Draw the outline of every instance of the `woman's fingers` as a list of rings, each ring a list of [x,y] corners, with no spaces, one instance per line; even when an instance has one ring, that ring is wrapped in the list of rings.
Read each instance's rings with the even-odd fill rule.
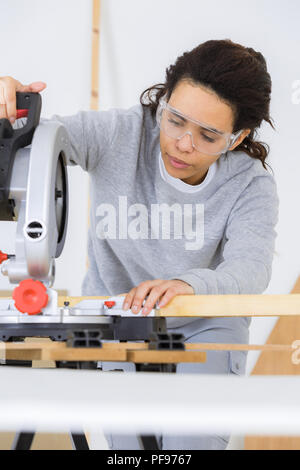
[[[125,298],[123,304],[123,309],[126,310],[131,309],[134,314],[137,314],[141,310],[144,299],[151,289],[157,285],[161,284],[162,280],[158,279],[159,280],[151,280],[143,282],[129,292]]]
[[[142,284],[132,290],[127,297],[124,302],[124,310],[131,309],[133,314],[138,314],[141,309],[143,301],[144,301],[145,297],[149,291],[151,287],[146,285],[143,282]],[[128,308],[125,307],[126,303],[128,306]]]
[[[0,77],[0,104],[1,106],[0,110],[1,114],[0,113],[0,118],[6,118],[11,120],[11,122],[14,122],[16,115],[16,85],[17,81],[11,77]]]
[[[2,104],[0,104],[0,119],[6,118],[6,119],[8,118],[6,109],[6,105]]]
[[[154,307],[159,300],[159,308],[167,304],[177,295],[191,295],[195,294],[194,289],[192,286],[184,281],[177,279],[168,280],[158,279],[143,282],[129,291],[125,297],[122,308],[125,310],[131,309],[134,314],[138,314],[143,306],[142,314],[147,316]]]
[[[16,117],[16,91],[14,87],[10,86],[11,87],[5,87],[4,90],[4,97],[6,105],[6,113],[8,117],[12,123],[15,121]]]
[[[37,81],[38,82],[33,82],[27,86],[22,86],[27,89],[17,89],[17,91],[26,92],[39,92],[43,90],[47,87],[47,84],[45,82]]]
[[[138,287],[136,287],[132,289],[127,293],[123,302],[123,306],[122,307],[125,311],[130,309],[131,307],[132,301],[134,297],[134,294],[137,288]]]
[[[156,303],[162,296],[168,288],[168,282],[166,281],[160,285],[157,286],[152,288],[150,293],[147,298],[144,305],[142,312],[143,315],[148,315],[153,308],[154,308]]]
[[[159,300],[158,308],[160,308],[164,306],[170,302],[176,295],[190,295],[194,294],[194,290],[192,286],[183,281],[179,280],[166,280],[157,286],[152,289],[145,303],[142,313],[144,315],[148,315],[153,308],[155,307],[155,303]]]

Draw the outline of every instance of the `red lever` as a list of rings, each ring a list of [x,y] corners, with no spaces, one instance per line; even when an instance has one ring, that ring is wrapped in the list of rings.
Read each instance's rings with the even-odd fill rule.
[[[4,253],[0,250],[0,264],[4,261],[8,259],[8,255]]]
[[[28,115],[28,109],[18,109],[16,115],[16,117],[17,119],[27,117]]]
[[[109,308],[111,308],[117,303],[114,301],[105,301],[104,304],[105,305]]]
[[[31,279],[27,279],[20,282],[19,286],[14,289],[12,296],[15,301],[15,307],[22,313],[27,313],[32,316],[41,312],[42,308],[46,307],[48,301],[48,297],[47,290],[43,283],[39,281]]]

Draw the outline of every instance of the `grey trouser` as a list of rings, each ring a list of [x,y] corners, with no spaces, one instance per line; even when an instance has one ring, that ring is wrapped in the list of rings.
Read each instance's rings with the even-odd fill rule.
[[[168,329],[168,333],[180,333],[184,335],[185,342],[190,343],[241,343],[248,344],[249,340],[249,330],[250,318],[238,317],[236,318],[204,318],[198,319],[189,324],[176,328]],[[247,356],[247,352],[243,351],[207,351],[207,359],[205,363],[178,363],[176,373],[215,374],[227,374],[231,373],[241,375],[245,373]],[[156,435],[157,441],[161,450],[222,450],[226,449],[230,435],[207,435],[203,434],[199,435]],[[110,449],[117,450],[137,450],[141,449],[141,444],[137,436],[133,435],[109,434],[105,434]],[[102,362],[102,370],[105,371],[120,369],[126,372],[135,372],[135,366],[133,363],[111,362]]]

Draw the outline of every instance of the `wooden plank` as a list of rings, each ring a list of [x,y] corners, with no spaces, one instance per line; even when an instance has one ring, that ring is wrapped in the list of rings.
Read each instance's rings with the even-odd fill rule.
[[[5,357],[6,360],[19,360],[38,361],[42,361],[43,351],[42,349],[26,349],[24,350],[7,350]]]
[[[296,317],[300,316],[300,293],[283,295],[179,295],[172,299],[167,306],[156,310],[156,316],[161,317],[208,317],[263,316],[285,316]],[[65,302],[69,302],[69,306],[73,307],[83,300],[100,300],[107,299],[111,296],[58,296],[58,303],[59,307],[63,306]]]
[[[113,350],[113,351],[90,348],[91,349],[72,348],[68,348],[64,351],[47,350],[43,356],[43,358],[51,360],[64,360],[77,361],[86,360],[131,362],[138,363],[163,363],[196,362],[205,362],[206,358],[205,352],[170,351],[133,350]]]
[[[163,317],[208,317],[263,316],[300,316],[300,294],[274,295],[233,295],[179,295],[173,298],[167,306],[156,310],[156,316]],[[69,301],[71,308],[84,299],[106,299],[110,296],[89,296],[87,297],[59,297],[59,305],[62,306],[64,301]]]
[[[205,351],[210,350],[237,350],[241,351],[262,350],[266,352],[270,352],[290,355],[294,350],[291,345],[282,345],[278,344],[260,345],[213,343],[185,343],[186,351],[175,351],[153,350],[149,350],[149,343],[114,343],[104,342],[102,348],[74,348],[66,347],[66,343],[53,342],[37,343],[6,343],[5,358],[12,360],[57,361],[63,360],[76,361],[115,361],[140,363],[147,362],[159,363],[198,362],[205,362],[206,358]]]
[[[28,337],[24,340],[25,344],[33,345],[39,343],[41,344],[41,347],[45,347],[53,345],[53,341],[49,338],[44,338]],[[32,362],[32,368],[54,368],[56,367],[55,362],[51,361],[47,361],[41,360],[40,358],[38,359],[33,359]],[[41,352],[40,357],[43,356]],[[57,347],[59,344],[58,342]]]
[[[21,352],[21,350],[10,350],[7,355],[7,359],[28,359],[33,358],[38,360],[61,361],[65,360],[72,361],[115,361],[141,363],[145,362],[154,363],[205,362],[206,358],[205,352],[185,351],[163,351],[141,350],[111,349],[113,350],[98,348],[47,348],[34,350],[27,349]]]
[[[167,363],[172,362],[203,362],[207,359],[205,352],[193,351],[159,351],[149,350],[147,344],[139,343],[135,343],[136,349],[131,345],[124,347],[124,343],[120,343],[122,347],[117,348],[113,342],[111,348],[108,343],[102,348],[72,348],[66,347],[65,343],[37,343],[33,344],[7,343],[6,348],[6,358],[11,359],[59,361],[60,360],[81,361],[85,360],[92,361],[120,361],[141,363],[142,362]]]
[[[173,351],[137,350],[127,350],[127,362],[140,363],[179,363],[183,362],[187,363],[191,362],[195,362],[199,363],[206,362],[206,352],[182,351]]]
[[[300,295],[181,295],[174,298],[167,306],[160,309],[158,315],[163,316],[182,316],[191,317],[195,316],[206,317],[212,316],[216,317],[235,316],[261,316],[300,315]]]
[[[186,343],[186,349],[189,350],[225,350],[234,351],[232,350],[239,351],[249,351],[262,350],[266,352],[288,352],[290,353],[294,351],[294,348],[290,345],[273,344],[267,345],[260,345],[238,344],[234,344],[212,343],[196,343],[194,344],[190,343]]]
[[[5,358],[8,360],[24,360],[35,361],[32,366],[35,368],[39,368],[46,365],[44,361],[44,351],[51,349],[59,350],[60,349],[65,349],[66,345],[65,343],[53,342],[49,339],[45,338],[26,338],[25,342],[17,342],[5,343]],[[53,364],[49,364],[47,365],[53,367]]]
[[[292,352],[295,350],[291,345],[279,344],[254,345],[230,343],[185,343],[186,350],[240,350],[250,351],[255,350],[272,351],[279,351]],[[83,351],[88,348],[68,348],[65,342],[60,342],[40,343],[38,342],[33,344],[29,343],[16,343],[12,342],[5,345],[6,352],[32,351],[31,352],[43,350],[47,351],[47,354],[50,354],[54,351],[60,351],[60,352],[73,349]],[[124,342],[120,343],[116,342],[112,343],[108,342],[102,342],[102,348],[92,348],[96,350],[114,351],[116,350],[120,351],[127,350],[149,350],[149,343],[145,342],[140,342],[136,343],[132,342]]]
[[[268,352],[279,352],[284,351],[293,352],[294,348],[290,345],[273,344],[263,345],[235,344],[223,343],[185,343],[186,350],[224,350],[251,351],[262,350]],[[149,343],[103,343],[103,348],[116,349],[127,349],[131,350],[144,349],[149,348]]]
[[[67,348],[63,349],[57,349],[59,350],[52,349],[42,350],[42,360],[63,361],[122,361],[120,362],[127,361],[127,350],[107,350],[100,348]]]
[[[40,340],[42,339],[37,337],[38,341],[33,343],[29,342],[13,342],[5,343],[5,347],[6,351],[17,351],[21,350],[23,351],[30,350],[34,351],[35,350],[60,349],[64,349],[67,347],[65,342],[54,342],[50,341],[45,343]]]
[[[292,362],[290,353],[276,353],[268,356],[263,349],[252,371],[252,375],[300,375],[300,365],[294,364]],[[245,436],[245,449],[250,450],[300,450],[300,437],[274,436]],[[283,317],[278,319],[266,343],[266,347],[276,342],[282,344],[291,345],[294,340],[300,339],[300,317]],[[291,295],[295,295],[300,293],[300,276],[296,282],[292,290]]]

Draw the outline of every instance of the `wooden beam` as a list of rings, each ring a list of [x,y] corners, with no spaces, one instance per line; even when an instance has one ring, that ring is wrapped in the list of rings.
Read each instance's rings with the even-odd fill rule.
[[[283,345],[277,344],[261,345],[210,343],[185,343],[186,351],[158,350],[153,350],[149,348],[149,343],[144,342],[138,343],[129,342],[125,343],[119,343],[103,342],[102,348],[77,348],[67,347],[66,343],[62,342],[50,342],[5,343],[5,349],[3,357],[10,360],[60,361],[64,360],[77,361],[115,361],[139,363],[146,362],[156,363],[189,362],[205,362],[206,358],[205,351],[210,350],[222,351],[225,350],[249,351],[254,350],[262,350],[268,352],[292,353],[294,350],[291,345]]]
[[[225,343],[185,343],[186,350],[245,350],[249,351],[253,350],[274,351],[287,351],[291,352],[296,350],[291,345],[281,344],[249,345],[250,344]],[[65,342],[55,342],[51,341],[47,342],[39,342],[40,339],[36,338],[37,341],[33,343],[31,342],[14,342],[4,343],[6,352],[47,350],[47,353],[54,351],[64,352],[67,350],[72,349],[67,346]],[[123,343],[104,341],[101,348],[80,348],[80,350],[94,349],[98,351],[103,350],[107,351],[124,350],[132,351],[135,350],[149,350],[149,342],[121,342]]]
[[[300,316],[300,294],[274,295],[233,295],[179,295],[172,299],[167,306],[156,310],[156,316],[161,317],[209,317],[260,316]],[[64,301],[68,301],[70,307],[74,307],[78,303],[83,300],[90,299],[106,299],[110,296],[93,296],[91,297],[59,297],[59,305],[63,307]]]
[[[273,316],[300,315],[300,295],[185,295],[181,295],[174,298],[167,306],[160,309],[158,315],[161,316],[180,316],[195,317],[193,316],[207,317],[211,316],[215,317],[238,316]]]
[[[234,317],[247,316],[245,317],[274,316],[292,316],[296,317],[300,316],[300,293],[296,294],[276,295],[179,295],[172,299],[167,306],[156,310],[156,317]],[[63,307],[64,302],[69,302],[69,307],[74,307],[80,302],[87,299],[96,300],[101,300],[110,298],[112,296],[59,296],[58,301],[59,307]]]
[[[286,351],[293,352],[296,350],[290,345],[273,344],[263,345],[236,344],[218,343],[185,343],[186,350],[222,350],[255,351],[260,350],[273,352],[276,351]],[[117,349],[128,349],[132,350],[149,348],[149,343],[145,343],[141,342],[137,343],[130,342],[114,343],[108,343],[104,342],[102,345],[102,348]]]
[[[144,348],[137,347],[136,349],[131,347],[129,342],[128,348],[118,348],[114,347],[110,348],[108,342],[104,348],[78,348],[66,347],[66,343],[57,343],[53,342],[53,344],[49,343],[6,343],[5,359],[10,360],[19,360],[64,361],[115,361],[141,363],[169,363],[192,362],[206,362],[206,353],[202,351],[164,351],[150,350],[147,344],[143,344]]]

